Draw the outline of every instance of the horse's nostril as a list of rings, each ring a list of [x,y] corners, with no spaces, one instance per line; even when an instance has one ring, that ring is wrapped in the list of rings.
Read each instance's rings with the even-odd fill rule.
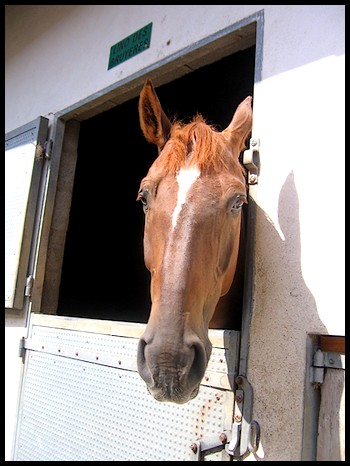
[[[202,380],[207,364],[207,360],[205,348],[202,344],[198,342],[193,344],[192,347],[194,351],[194,358],[191,366],[188,373],[188,382],[194,385],[198,383]]]
[[[145,358],[145,353],[146,341],[142,338],[141,337],[138,344],[137,355],[137,365],[138,371],[142,378],[146,381],[149,377],[147,366]]]

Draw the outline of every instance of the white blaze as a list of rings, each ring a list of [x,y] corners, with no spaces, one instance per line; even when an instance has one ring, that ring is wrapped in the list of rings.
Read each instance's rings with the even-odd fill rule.
[[[195,166],[187,169],[181,168],[176,178],[179,186],[178,191],[177,202],[176,206],[172,215],[172,227],[175,228],[177,221],[178,216],[181,210],[183,205],[186,201],[187,194],[193,184],[197,179],[199,177],[200,173],[199,169]]]

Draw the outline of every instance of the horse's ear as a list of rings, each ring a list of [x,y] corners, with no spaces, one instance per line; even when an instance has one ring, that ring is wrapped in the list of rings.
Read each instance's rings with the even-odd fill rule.
[[[162,108],[153,86],[151,80],[147,79],[141,92],[139,102],[139,115],[141,128],[146,140],[157,145],[160,150],[163,148],[170,135],[171,124],[168,118]]]
[[[252,97],[248,96],[240,103],[235,112],[231,122],[229,125],[222,133],[236,145],[238,145],[239,152],[245,148],[245,141],[252,129]]]

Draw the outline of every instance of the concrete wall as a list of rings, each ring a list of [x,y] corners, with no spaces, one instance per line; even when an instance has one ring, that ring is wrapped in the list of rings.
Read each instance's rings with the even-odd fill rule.
[[[345,9],[343,5],[288,6],[240,5],[197,6],[191,5],[145,5],[21,6],[6,6],[5,124],[8,132],[40,115],[49,116],[105,90],[119,81],[260,10],[264,11],[262,78],[255,86],[253,136],[260,138],[261,170],[258,187],[252,190],[257,206],[257,226],[255,248],[255,287],[247,377],[254,389],[254,417],[260,424],[262,432],[260,455],[267,460],[301,460],[306,340],[308,332],[344,335],[344,280],[344,227],[345,93]],[[108,71],[107,67],[110,47],[149,22],[153,22],[151,47],[137,56]],[[9,365],[16,345],[12,339],[14,317],[5,322],[11,325]],[[15,401],[8,405],[7,423],[15,418]],[[7,437],[7,452],[13,439]]]

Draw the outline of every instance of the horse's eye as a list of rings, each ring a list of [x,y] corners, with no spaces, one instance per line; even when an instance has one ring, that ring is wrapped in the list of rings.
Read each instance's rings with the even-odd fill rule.
[[[240,194],[238,194],[231,200],[230,207],[230,211],[231,213],[235,213],[239,211],[244,203],[246,202],[246,198],[244,195]]]
[[[142,191],[141,190],[138,194],[137,200],[141,201],[141,202],[143,205],[143,210],[146,212],[148,209],[148,205],[147,194],[149,193]]]

